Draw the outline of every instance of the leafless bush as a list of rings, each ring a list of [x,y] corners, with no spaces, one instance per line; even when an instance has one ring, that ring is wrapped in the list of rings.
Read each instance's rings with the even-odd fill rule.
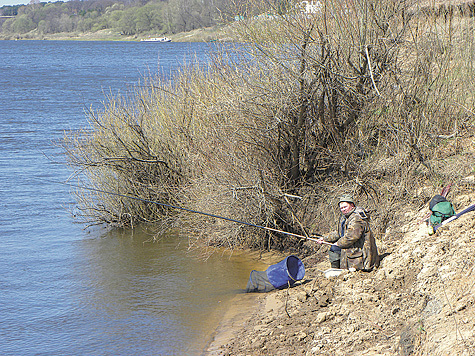
[[[151,85],[145,90],[138,89],[132,100],[117,96],[109,99],[103,112],[89,114],[90,129],[65,135],[63,146],[71,164],[76,170],[74,175],[80,180],[80,184],[96,190],[78,190],[80,216],[88,223],[106,223],[120,226],[133,224],[141,221],[154,222],[166,220],[169,214],[169,208],[151,203],[150,201],[174,205],[180,204],[181,190],[187,183],[189,179],[188,165],[184,163],[187,158],[180,135],[173,135],[177,122],[170,122],[169,117],[178,114],[183,106],[183,100],[175,100],[176,96],[169,91],[157,91]],[[176,102],[173,107],[158,104],[164,102]],[[139,199],[129,199],[120,195],[132,196]],[[119,195],[113,195],[97,191],[111,192]]]
[[[64,145],[71,163],[86,179],[85,184],[150,200],[305,235],[313,224],[321,234],[329,230],[336,219],[335,197],[344,192],[351,192],[372,211],[377,232],[383,232],[398,216],[397,212],[409,204],[420,207],[421,197],[417,195],[421,186],[431,186],[434,194],[444,182],[453,181],[472,169],[472,160],[449,163],[459,169],[445,169],[452,158],[464,153],[459,141],[473,133],[473,22],[465,18],[440,19],[433,14],[431,18],[402,2],[357,0],[350,2],[327,0],[318,13],[304,14],[298,6],[277,7],[267,2],[239,4],[246,14],[264,14],[257,16],[244,16],[230,26],[230,35],[238,39],[241,45],[219,49],[207,68],[192,66],[183,68],[171,84],[156,82],[137,92],[131,101],[112,97],[103,113],[91,115],[91,130],[67,136]],[[92,221],[127,224],[137,221],[160,221],[180,226],[197,241],[230,248],[242,245],[260,248],[288,249],[298,246],[298,239],[211,217],[187,213],[148,203],[84,191],[80,199],[83,215]]]

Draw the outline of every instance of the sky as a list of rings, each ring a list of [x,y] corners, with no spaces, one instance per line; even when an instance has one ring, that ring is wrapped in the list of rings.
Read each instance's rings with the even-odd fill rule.
[[[0,7],[4,6],[5,5],[11,5],[24,4],[28,4],[30,0],[0,0]]]

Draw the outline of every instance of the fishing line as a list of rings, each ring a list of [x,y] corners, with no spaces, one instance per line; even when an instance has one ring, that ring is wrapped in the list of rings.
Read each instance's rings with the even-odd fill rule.
[[[321,240],[301,235],[267,227],[246,222],[209,213],[199,211],[164,203],[149,200],[128,195],[112,192],[94,188],[83,186],[78,185],[71,183],[59,181],[49,180],[38,178],[34,178],[36,179],[48,182],[77,188],[116,196],[145,202],[175,209],[181,210],[192,213],[204,215],[210,217],[224,220],[253,227],[260,228],[265,230],[283,234],[317,242]],[[325,244],[332,245],[334,244],[324,241],[321,242]]]

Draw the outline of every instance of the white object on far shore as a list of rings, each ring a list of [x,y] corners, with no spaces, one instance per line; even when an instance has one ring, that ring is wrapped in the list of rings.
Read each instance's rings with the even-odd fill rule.
[[[167,37],[157,37],[153,38],[141,39],[140,42],[171,42],[171,39]]]

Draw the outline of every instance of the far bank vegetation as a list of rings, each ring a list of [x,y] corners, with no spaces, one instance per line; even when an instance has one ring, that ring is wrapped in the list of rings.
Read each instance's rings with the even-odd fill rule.
[[[228,17],[228,0],[148,0],[78,0],[47,2],[42,2],[35,0],[26,5],[4,6],[0,8],[0,38],[11,39],[24,39],[45,37],[60,33],[64,34],[77,35],[87,33],[95,33],[102,30],[109,30],[125,36],[140,37],[146,37],[147,35],[174,34],[217,25]]]
[[[217,47],[212,59],[206,67],[189,63],[170,82],[152,78],[129,97],[111,97],[103,111],[90,114],[90,128],[66,135],[63,146],[81,184],[94,188],[218,215],[304,235],[314,226],[315,232],[325,233],[334,227],[337,217],[337,195],[352,192],[360,203],[371,211],[374,229],[380,240],[390,228],[395,233],[408,208],[421,209],[445,185],[473,173],[474,84],[474,18],[455,12],[445,15],[420,10],[415,2],[354,0],[350,2],[326,0],[318,12],[305,14],[293,3],[279,8],[268,2],[243,2],[235,11],[243,18],[229,27],[229,34],[241,45]],[[164,228],[179,227],[196,242],[233,249],[240,246],[264,249],[290,250],[301,247],[302,240],[238,224],[131,199],[84,190],[77,193],[80,215],[88,224],[105,223],[117,226],[129,226],[144,222],[159,224]],[[452,191],[464,188],[456,184]]]

